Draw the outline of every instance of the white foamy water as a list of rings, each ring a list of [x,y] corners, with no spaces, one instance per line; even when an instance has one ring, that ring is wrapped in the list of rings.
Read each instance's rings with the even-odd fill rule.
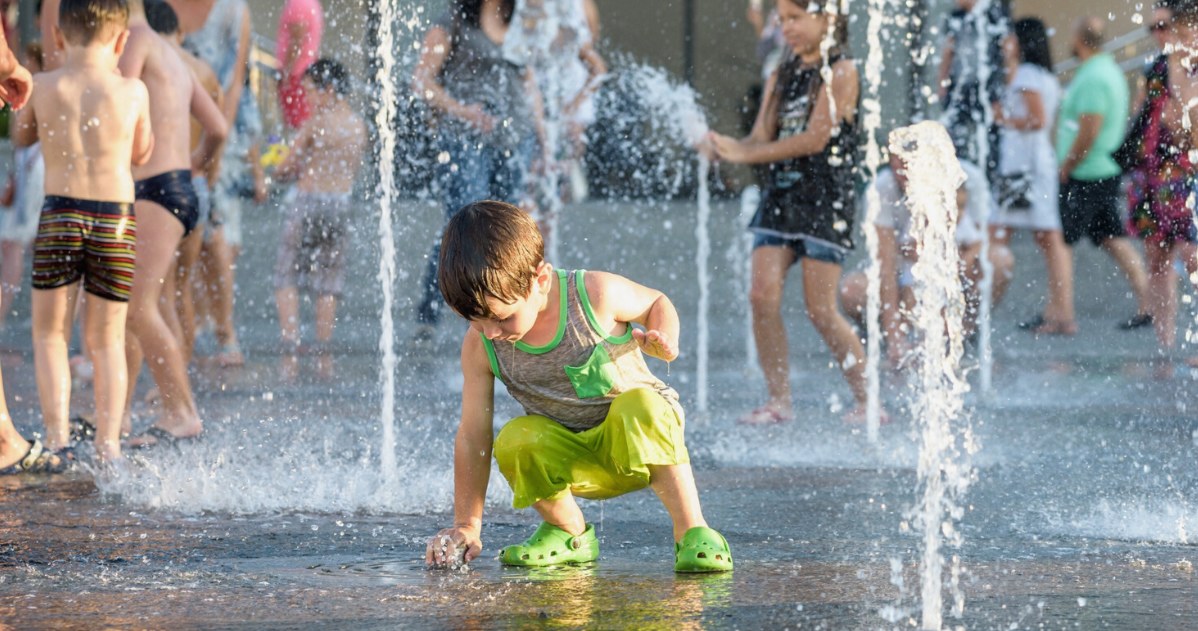
[[[708,398],[710,329],[709,320],[710,286],[709,260],[711,252],[710,225],[710,204],[711,198],[708,180],[710,164],[707,158],[700,154],[697,167],[698,179],[696,238],[697,242],[695,256],[699,287],[696,323],[698,330],[696,384],[696,409],[702,413],[708,412]]]
[[[979,361],[979,389],[984,394],[989,393],[992,387],[993,359],[991,340],[992,291],[994,270],[990,258],[990,231],[984,227],[981,231],[982,245],[979,257],[982,274],[979,284],[979,311],[977,321]],[[978,77],[982,97],[983,119],[976,132],[980,159],[979,170],[983,178],[987,177],[987,165],[991,153],[989,131],[994,119],[990,101],[985,96],[986,87],[990,80],[993,64],[990,58],[990,39],[993,35],[988,28],[979,28],[976,44],[978,50],[975,59],[979,60]],[[992,0],[982,0],[972,9],[980,24],[988,24],[986,16],[990,10]],[[987,181],[983,190],[990,191],[990,185]]]
[[[1056,519],[1049,527],[1062,534],[1130,541],[1147,541],[1191,545],[1198,544],[1198,505],[1188,502],[1184,498],[1149,500],[1137,498],[1121,501],[1103,499],[1085,516],[1066,519]]]
[[[867,285],[866,324],[867,341],[865,370],[867,393],[866,419],[867,437],[871,443],[877,442],[880,423],[880,376],[879,369],[883,337],[880,326],[880,280],[881,266],[878,249],[878,236],[875,223],[880,212],[880,194],[875,186],[867,187],[866,209],[863,225],[869,263],[866,270]],[[884,0],[869,0],[869,20],[867,30],[868,53],[865,68],[866,94],[862,102],[862,113],[866,139],[865,168],[869,183],[876,181],[881,159],[877,136],[882,121],[880,100],[881,70],[884,63],[880,35],[883,19]]]
[[[890,150],[904,162],[908,180],[906,201],[911,213],[911,234],[919,252],[913,270],[916,305],[911,316],[918,339],[911,408],[919,427],[920,443],[918,474],[921,497],[913,512],[915,521],[922,533],[921,589],[923,629],[941,629],[943,620],[943,576],[945,569],[944,546],[959,547],[962,538],[954,523],[964,513],[956,501],[967,489],[973,473],[962,451],[977,451],[962,412],[963,396],[969,390],[959,367],[963,348],[964,298],[959,275],[959,258],[955,237],[957,218],[956,192],[965,179],[946,130],[938,123],[926,122],[893,131],[890,137]],[[953,581],[952,589],[956,615],[963,600],[958,582]],[[959,572],[958,560],[953,560],[953,574]]]

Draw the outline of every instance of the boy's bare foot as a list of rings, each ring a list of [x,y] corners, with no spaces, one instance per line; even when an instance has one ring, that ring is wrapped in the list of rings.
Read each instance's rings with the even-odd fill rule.
[[[244,356],[237,341],[233,341],[222,345],[216,357],[217,363],[222,367],[232,367],[243,366],[245,362]]]
[[[736,421],[740,424],[747,425],[769,425],[786,423],[794,420],[794,415],[788,406],[784,408],[773,403],[767,403],[744,414]]]
[[[1050,335],[1073,336],[1079,331],[1076,322],[1070,321],[1065,321],[1045,320],[1043,323],[1031,330],[1034,335]]]

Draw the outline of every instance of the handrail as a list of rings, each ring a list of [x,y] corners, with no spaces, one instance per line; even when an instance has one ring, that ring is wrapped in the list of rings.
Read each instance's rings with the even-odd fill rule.
[[[1104,44],[1101,50],[1115,56],[1118,60],[1119,67],[1127,74],[1137,73],[1141,71],[1148,60],[1157,53],[1155,42],[1147,28],[1139,27]],[[1076,71],[1081,64],[1075,56],[1057,63],[1053,67],[1054,73],[1064,81],[1070,75]]]

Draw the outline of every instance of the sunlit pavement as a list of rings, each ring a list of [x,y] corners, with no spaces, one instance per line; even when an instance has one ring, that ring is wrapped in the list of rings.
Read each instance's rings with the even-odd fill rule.
[[[280,217],[265,208],[248,219],[246,253],[239,265],[238,321],[249,362],[227,370],[202,361],[193,374],[207,435],[197,443],[136,454],[129,471],[96,484],[86,470],[59,476],[0,479],[0,622],[16,628],[124,626],[138,628],[353,626],[360,628],[909,628],[920,621],[920,539],[913,522],[918,446],[900,378],[887,377],[884,391],[895,422],[883,428],[877,445],[839,419],[850,395],[803,313],[797,273],[786,299],[798,420],[782,427],[744,428],[733,420],[763,397],[761,380],[746,368],[742,239],[735,201],[713,208],[711,402],[706,415],[695,410],[696,273],[693,204],[646,205],[594,203],[566,208],[560,266],[617,271],[668,293],[683,316],[683,356],[671,366],[650,365],[679,390],[688,409],[688,437],[708,521],[728,536],[738,567],[731,576],[674,576],[669,521],[651,491],[583,506],[599,533],[603,554],[593,566],[533,571],[501,568],[494,558],[500,546],[524,539],[537,522],[531,511],[513,512],[501,477],[493,473],[482,556],[465,572],[427,572],[420,561],[426,537],[450,522],[452,432],[457,422],[457,348],[464,325],[449,316],[430,345],[413,341],[412,311],[425,252],[439,224],[439,210],[421,203],[402,203],[397,224],[401,276],[397,285],[397,469],[381,472],[376,220],[362,204],[338,342],[330,359],[279,355],[270,277]],[[1193,628],[1198,617],[1198,393],[1192,370],[1160,360],[1151,330],[1115,330],[1136,309],[1114,264],[1088,244],[1077,251],[1079,335],[1037,340],[1014,325],[1037,312],[1043,285],[1041,260],[1030,238],[1019,238],[1015,285],[994,316],[994,390],[968,394],[966,408],[980,449],[972,458],[977,478],[963,498],[962,546],[945,550],[945,625],[972,628]],[[8,404],[26,436],[38,428],[25,292],[0,342]],[[499,397],[497,421],[519,413],[511,399]],[[153,409],[139,402],[136,430],[149,424]],[[956,556],[960,619],[949,586]],[[90,392],[83,389],[75,399],[86,412]],[[1178,360],[1198,354],[1183,347]]]

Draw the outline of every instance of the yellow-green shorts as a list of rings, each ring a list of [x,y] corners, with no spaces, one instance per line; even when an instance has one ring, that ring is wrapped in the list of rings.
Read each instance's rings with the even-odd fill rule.
[[[689,455],[683,439],[684,422],[673,406],[657,392],[650,389],[634,389],[614,398],[604,422],[591,429],[576,433],[548,417],[533,415],[517,417],[503,427],[494,441],[493,452],[501,472],[513,490],[515,508],[525,508],[543,499],[558,499],[568,494],[589,499],[606,499],[644,488],[650,483],[649,465],[689,464]]]

